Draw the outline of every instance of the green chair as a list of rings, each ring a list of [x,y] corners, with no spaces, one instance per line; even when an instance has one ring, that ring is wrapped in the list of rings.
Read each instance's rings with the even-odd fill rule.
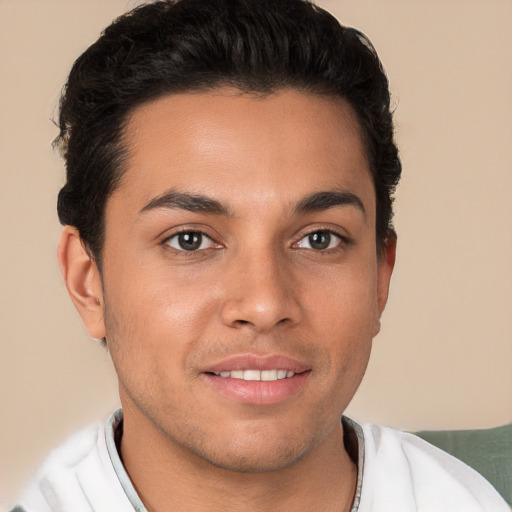
[[[512,424],[495,428],[476,430],[430,431],[420,431],[415,434],[432,444],[451,454],[473,468],[488,480],[512,507]]]

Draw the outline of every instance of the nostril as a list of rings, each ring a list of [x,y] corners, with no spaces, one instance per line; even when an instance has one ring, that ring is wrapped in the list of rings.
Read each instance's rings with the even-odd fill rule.
[[[259,332],[267,331],[278,326],[282,328],[293,325],[301,321],[302,312],[299,303],[292,298],[272,287],[265,289],[259,287],[254,288],[249,291],[245,290],[244,295],[240,292],[240,296],[235,298],[230,297],[225,300],[222,306],[221,318],[224,324],[231,327],[241,329],[245,329],[250,327]]]

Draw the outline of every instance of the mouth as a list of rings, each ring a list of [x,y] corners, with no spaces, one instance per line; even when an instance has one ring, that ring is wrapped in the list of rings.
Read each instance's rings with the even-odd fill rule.
[[[217,363],[206,369],[202,374],[213,390],[224,397],[239,403],[257,405],[271,405],[283,402],[298,394],[304,387],[311,373],[311,369],[305,364],[287,357],[276,355],[239,355]]]
[[[261,370],[255,369],[242,370],[223,371],[213,374],[222,378],[227,378],[238,379],[246,381],[261,381],[268,382],[280,380],[293,377],[296,373],[292,370],[278,369]]]

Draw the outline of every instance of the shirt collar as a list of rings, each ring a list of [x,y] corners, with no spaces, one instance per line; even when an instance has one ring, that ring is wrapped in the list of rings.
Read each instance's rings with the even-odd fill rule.
[[[105,439],[108,453],[117,476],[125,493],[136,512],[148,512],[137,494],[120,458],[120,445],[123,429],[123,413],[122,409],[117,409],[108,419],[106,423],[105,434]],[[344,436],[344,442],[345,448],[350,457],[357,466],[357,478],[355,498],[350,512],[358,512],[361,497],[364,463],[364,437],[362,427],[352,420],[346,417],[342,417],[342,421]]]

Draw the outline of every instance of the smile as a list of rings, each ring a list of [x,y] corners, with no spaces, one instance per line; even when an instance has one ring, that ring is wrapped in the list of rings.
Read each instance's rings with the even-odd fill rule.
[[[275,381],[293,377],[296,373],[290,370],[278,369],[259,370],[257,369],[249,369],[243,370],[222,371],[218,373],[215,373],[215,375],[225,378],[239,379],[247,381]]]
[[[232,401],[244,404],[262,406],[276,404],[284,402],[299,394],[306,386],[311,376],[311,367],[308,362],[295,359],[282,354],[261,354],[241,353],[212,363],[202,368],[200,374],[211,390]]]

